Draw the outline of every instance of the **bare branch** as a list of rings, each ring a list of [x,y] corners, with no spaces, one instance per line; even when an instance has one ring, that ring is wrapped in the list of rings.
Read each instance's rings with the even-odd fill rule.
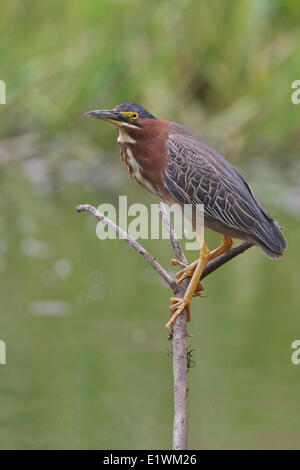
[[[187,354],[188,350],[187,345],[187,310],[185,309],[176,319],[173,325],[173,334],[172,338],[173,346],[173,366],[174,388],[174,411],[173,434],[173,450],[183,450],[187,449],[188,429],[188,359]],[[189,283],[189,279],[186,279],[181,285],[177,295],[178,297],[183,298]]]
[[[187,447],[188,425],[188,380],[187,375],[188,371],[187,338],[187,310],[185,309],[176,319],[173,325],[173,365],[174,387],[174,414],[173,437],[173,450],[185,450]],[[109,226],[116,233],[137,251],[158,273],[170,287],[178,297],[183,298],[189,283],[189,279],[185,279],[179,287],[172,277],[164,269],[153,256],[148,253],[140,244],[119,227],[107,218],[94,207],[88,204],[80,205],[75,209],[79,212],[87,211],[105,225]],[[253,246],[250,242],[243,242],[238,246],[230,250],[209,263],[206,267],[202,275],[201,279],[206,277],[224,264]],[[162,203],[159,204],[160,214],[169,232],[172,246],[178,261],[183,266],[187,264],[187,260],[179,243],[167,212]]]
[[[137,252],[143,256],[143,257],[158,273],[171,288],[174,292],[177,287],[176,283],[173,279],[158,262],[155,258],[151,255],[135,240],[131,237],[123,230],[119,226],[115,225],[112,221],[107,218],[93,206],[88,204],[84,204],[76,207],[77,212],[81,212],[85,211],[88,212],[96,218],[103,224],[108,226],[118,234],[125,241],[134,248]]]
[[[222,255],[220,256],[208,263],[201,277],[201,281],[203,279],[220,267],[237,256],[241,254],[253,246],[254,246],[252,243],[248,242],[243,242],[239,245],[231,249]]]
[[[186,309],[175,319],[172,336],[174,391],[174,411],[173,434],[173,450],[183,450],[187,449],[188,427],[188,369],[187,365],[188,361],[187,354],[187,311]],[[170,235],[170,239],[176,258],[181,262],[187,264],[187,260],[177,238],[168,214],[163,203],[159,203],[159,208],[162,219]],[[176,293],[176,297],[183,298],[189,283],[188,279],[181,284]]]
[[[170,238],[173,249],[175,254],[177,258],[180,262],[187,263],[187,260],[183,251],[176,236],[174,229],[172,225],[168,214],[163,203],[161,201],[159,204],[159,211],[163,221],[170,235]]]

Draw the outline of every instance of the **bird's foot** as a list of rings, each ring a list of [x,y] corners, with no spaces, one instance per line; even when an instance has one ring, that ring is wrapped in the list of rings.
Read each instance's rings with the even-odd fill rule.
[[[191,264],[189,265],[186,264],[178,260],[173,259],[172,262],[173,265],[180,265],[183,269],[176,273],[177,280],[177,284],[179,285],[187,278],[191,278],[193,275],[197,267],[199,260],[197,260]],[[204,289],[204,288],[201,282],[198,282],[197,286],[193,295],[196,296],[201,296]]]
[[[186,300],[181,298],[171,297],[170,300],[171,304],[170,309],[172,315],[170,319],[166,325],[165,326],[168,330],[174,322],[177,317],[182,313],[185,308],[187,309],[187,321],[190,321],[190,302]]]

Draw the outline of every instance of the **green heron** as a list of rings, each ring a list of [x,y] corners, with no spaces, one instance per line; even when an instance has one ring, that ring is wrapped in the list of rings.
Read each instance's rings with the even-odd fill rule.
[[[200,295],[203,288],[199,281],[208,262],[229,250],[232,245],[232,237],[248,241],[257,246],[270,258],[281,258],[286,247],[286,242],[279,225],[270,215],[255,195],[242,175],[223,157],[182,126],[174,122],[158,119],[137,103],[127,102],[120,105],[111,110],[96,110],[85,113],[91,117],[107,121],[115,125],[118,131],[118,142],[121,149],[121,157],[130,176],[152,193],[170,205],[177,203],[181,205],[190,204],[196,212],[198,204],[204,204],[204,225],[216,232],[222,234],[222,241],[220,246],[211,252],[204,239],[200,239],[200,257],[192,264],[183,268],[177,275],[179,284],[187,277],[191,279],[183,299],[171,297],[171,309],[172,317],[165,327],[169,328],[177,316],[186,308],[188,319],[190,319],[190,305],[193,295]]]

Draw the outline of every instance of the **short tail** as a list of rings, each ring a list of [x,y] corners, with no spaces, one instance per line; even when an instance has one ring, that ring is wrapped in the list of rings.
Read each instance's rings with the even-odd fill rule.
[[[271,220],[273,221],[266,221],[260,225],[259,233],[260,237],[253,237],[252,241],[270,258],[281,258],[284,252],[287,247],[287,243],[282,233],[282,229],[277,221]]]

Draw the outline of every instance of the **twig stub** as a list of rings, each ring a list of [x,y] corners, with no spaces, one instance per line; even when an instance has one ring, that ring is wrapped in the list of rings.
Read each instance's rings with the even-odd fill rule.
[[[173,448],[175,450],[184,450],[187,448],[188,426],[188,364],[187,333],[187,310],[185,309],[176,319],[173,325],[172,337],[173,349],[174,402]],[[84,211],[88,212],[103,224],[107,225],[138,252],[153,267],[169,286],[177,297],[183,298],[186,290],[189,284],[189,279],[185,279],[179,286],[171,276],[159,263],[155,257],[150,254],[134,239],[100,212],[94,207],[88,204],[80,204],[76,209],[79,213]],[[206,267],[202,275],[201,279],[203,279],[221,266],[251,247],[252,243],[244,242],[238,246],[230,250],[209,263]],[[172,224],[164,207],[161,202],[160,207],[160,214],[169,232],[172,246],[175,254],[179,262],[183,264],[187,264],[186,258],[176,237]]]

